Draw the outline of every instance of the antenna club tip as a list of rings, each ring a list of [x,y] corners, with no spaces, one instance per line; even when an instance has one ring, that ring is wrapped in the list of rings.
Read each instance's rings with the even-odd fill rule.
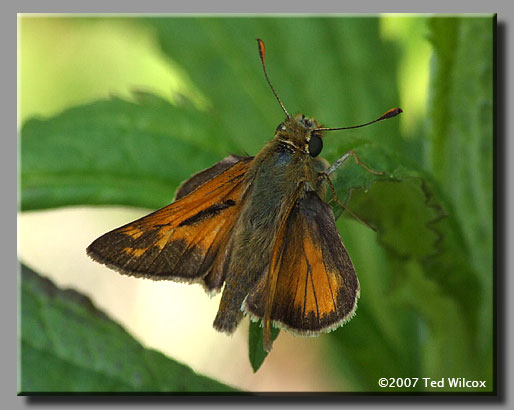
[[[257,38],[259,53],[262,61],[264,61],[265,55],[265,46],[263,40],[259,38]]]
[[[400,108],[396,107],[389,110],[381,117],[378,119],[380,120],[392,118],[398,115],[404,111]]]

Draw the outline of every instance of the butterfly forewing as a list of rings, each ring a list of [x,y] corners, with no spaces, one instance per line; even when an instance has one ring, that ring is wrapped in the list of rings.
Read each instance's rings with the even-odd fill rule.
[[[246,185],[244,177],[253,158],[230,157],[220,162],[222,166],[208,168],[208,175],[196,174],[182,186],[182,194],[177,201],[140,219],[107,233],[96,240],[88,247],[87,252],[94,259],[125,274],[146,277],[153,279],[173,279],[192,282],[204,276],[210,271],[218,253],[238,216]]]
[[[322,201],[314,191],[308,191],[304,197],[299,199],[289,216],[285,235],[275,245],[279,251],[276,261],[278,273],[277,282],[274,293],[271,319],[274,323],[300,334],[316,334],[323,331],[329,331],[339,326],[352,316],[355,310],[359,291],[359,285],[356,274],[349,256],[344,247],[336,227],[334,218],[330,207]],[[265,276],[247,298],[244,308],[252,315],[263,319],[267,297],[267,277]]]
[[[238,162],[242,161],[249,164],[254,157],[244,157],[236,155],[229,155],[229,156],[220,161],[208,168],[196,173],[180,185],[175,194],[175,201],[187,195],[200,186],[217,176],[223,173]]]

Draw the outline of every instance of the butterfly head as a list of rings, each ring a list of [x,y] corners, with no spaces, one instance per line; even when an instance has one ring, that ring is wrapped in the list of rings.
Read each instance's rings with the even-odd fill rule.
[[[292,151],[297,152],[301,152],[314,158],[319,155],[323,147],[322,138],[322,133],[319,129],[321,126],[316,120],[306,117],[302,114],[298,114],[295,116],[289,116],[276,128],[275,138],[278,142],[284,145]]]

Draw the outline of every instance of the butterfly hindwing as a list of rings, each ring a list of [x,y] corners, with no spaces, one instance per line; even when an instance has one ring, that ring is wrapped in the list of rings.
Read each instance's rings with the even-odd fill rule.
[[[107,233],[96,240],[88,247],[87,252],[93,259],[110,267],[124,274],[155,279],[176,280],[190,282],[197,281],[210,271],[218,253],[238,215],[246,185],[243,178],[250,165],[252,158],[230,156],[212,167],[195,175],[183,184],[177,192],[178,199],[171,204],[133,222]]]
[[[354,313],[359,292],[359,284],[353,265],[337,231],[333,214],[329,206],[321,200],[315,192],[309,190],[305,196],[298,199],[288,218],[285,232],[275,245],[278,255],[272,263],[278,271],[270,316],[273,323],[299,334],[316,334],[333,330],[350,318]],[[268,293],[268,275],[264,275],[260,282],[248,296],[245,303],[245,310],[255,317],[264,318]]]

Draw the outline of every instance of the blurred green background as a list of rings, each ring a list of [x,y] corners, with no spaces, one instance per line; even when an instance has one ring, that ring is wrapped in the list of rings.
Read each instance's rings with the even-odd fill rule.
[[[40,242],[52,234],[36,221],[49,216],[44,210],[89,205],[118,205],[154,209],[169,203],[178,184],[193,173],[207,167],[230,153],[256,154],[284,117],[262,75],[255,38],[263,38],[267,47],[266,65],[274,86],[289,112],[301,112],[333,128],[371,121],[391,107],[400,106],[405,112],[399,117],[363,129],[328,133],[321,154],[331,162],[353,148],[371,168],[387,171],[386,177],[375,177],[349,161],[337,175],[336,184],[341,199],[348,199],[352,210],[378,228],[378,234],[346,216],[337,219],[341,235],[354,263],[362,287],[357,315],[341,329],[304,344],[281,333],[282,347],[273,351],[257,375],[222,372],[222,367],[204,370],[213,378],[246,390],[274,390],[401,391],[377,386],[379,377],[458,378],[487,380],[487,392],[493,389],[493,335],[492,164],[493,130],[493,16],[455,17],[390,15],[359,17],[237,17],[125,18],[19,17],[20,226],[20,259],[34,270],[52,278],[53,264],[38,265],[43,253],[52,255],[56,271],[63,263],[59,246]],[[106,360],[101,351],[74,352],[65,341],[57,345],[51,334],[54,316],[47,317],[48,340],[37,345],[30,335],[37,333],[37,309],[57,309],[46,296],[25,309],[25,302],[36,294],[22,292],[22,356],[21,391],[74,390],[102,390],[106,382],[75,385],[67,375]],[[59,366],[49,379],[35,377],[41,370],[27,349],[58,358]],[[295,385],[280,385],[291,366],[289,360],[306,362],[302,382]],[[109,384],[109,390],[151,390],[152,382]],[[421,380],[416,386],[402,391],[458,391],[450,388],[426,388]],[[155,390],[174,391],[184,389],[171,381]],[[73,287],[77,273],[71,270],[65,283]],[[84,290],[99,304],[94,285]],[[116,379],[116,364],[102,370]],[[200,364],[190,362],[194,370],[205,372]],[[201,382],[196,390],[215,389]],[[172,350],[166,351],[172,358],[182,358]],[[145,339],[144,345],[157,346],[156,342]],[[79,222],[74,230],[85,229]]]

